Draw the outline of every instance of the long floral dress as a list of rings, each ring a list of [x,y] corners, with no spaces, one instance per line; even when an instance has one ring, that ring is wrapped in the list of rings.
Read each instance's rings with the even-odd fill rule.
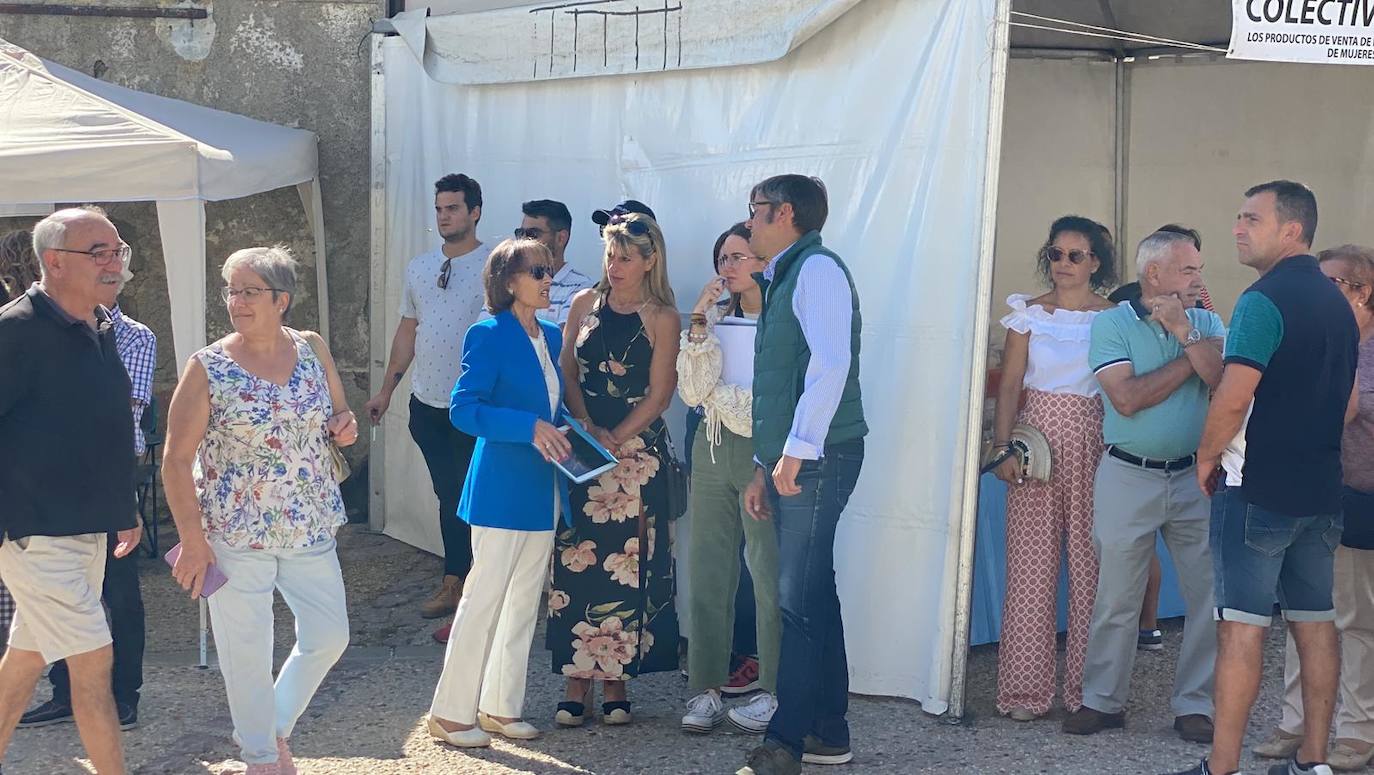
[[[547,636],[554,673],[580,679],[625,680],[643,673],[676,670],[679,664],[674,568],[666,513],[668,493],[664,472],[667,449],[666,428],[661,418],[624,446],[620,465],[596,479],[571,489],[572,527],[558,532],[553,553]],[[611,309],[602,296],[577,333],[575,353],[579,366],[579,385],[592,423],[614,429],[648,393],[652,348],[638,312],[622,314]],[[646,561],[640,545],[648,546]]]

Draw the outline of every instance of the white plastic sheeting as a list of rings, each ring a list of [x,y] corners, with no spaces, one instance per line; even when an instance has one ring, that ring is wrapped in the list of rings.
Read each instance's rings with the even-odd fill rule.
[[[172,309],[173,337],[178,363],[184,363],[206,340],[206,253],[203,202],[236,198],[287,186],[297,186],[315,235],[321,332],[329,335],[323,225],[319,204],[315,134],[110,84],[40,58],[0,38],[0,204],[142,201],[156,201]]]
[[[994,0],[864,0],[777,61],[702,70],[474,86],[439,84],[399,37],[383,45],[385,81],[385,272],[373,311],[387,320],[387,341],[373,342],[374,353],[385,354],[398,312],[402,274],[409,257],[433,248],[432,182],[447,172],[465,171],[483,184],[485,205],[478,235],[490,243],[518,225],[521,200],[548,197],[566,201],[576,216],[569,256],[583,271],[598,275],[599,248],[589,212],[629,196],[655,208],[666,233],[671,277],[683,309],[691,303],[710,274],[709,248],[721,229],[744,218],[750,185],[774,173],[797,172],[821,176],[832,200],[825,241],[849,262],[858,286],[864,313],[862,376],[870,427],[865,467],[838,534],[836,554],[854,692],[917,698],[928,712],[944,712],[954,663],[953,625],[969,402],[991,82]],[[430,550],[440,550],[435,503],[423,462],[407,433],[403,385],[386,424],[382,493],[386,533]],[[449,48],[462,48],[464,24],[445,27]]]

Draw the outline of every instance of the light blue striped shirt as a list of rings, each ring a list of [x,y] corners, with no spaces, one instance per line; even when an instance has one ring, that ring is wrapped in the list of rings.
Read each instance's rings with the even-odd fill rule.
[[[803,392],[798,402],[790,432],[783,449],[784,455],[805,460],[813,460],[822,458],[829,428],[842,397],[851,364],[850,337],[853,313],[849,282],[844,272],[836,262],[823,254],[807,256],[799,270],[792,305],[811,353],[804,379]],[[765,279],[772,281],[776,262],[771,262],[764,272]]]
[[[573,268],[571,264],[566,263],[553,277],[550,289],[550,306],[546,309],[537,311],[536,316],[562,326],[568,321],[573,297],[581,290],[591,287],[594,283],[590,278]]]

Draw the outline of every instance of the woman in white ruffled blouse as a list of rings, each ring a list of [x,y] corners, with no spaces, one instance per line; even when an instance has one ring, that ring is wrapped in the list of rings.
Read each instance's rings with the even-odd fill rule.
[[[677,363],[679,392],[687,406],[700,408],[704,416],[693,445],[688,567],[691,630],[688,648],[689,685],[698,693],[689,703],[681,726],[690,732],[708,732],[727,718],[719,690],[729,677],[736,591],[740,578],[740,543],[743,536],[747,561],[754,583],[760,686],[765,689],[744,706],[729,710],[731,723],[751,733],[763,733],[773,714],[780,630],[777,590],[778,546],[772,523],[750,519],[742,507],[742,496],[754,473],[752,442],[752,397],[750,384],[731,384],[724,379],[722,345],[717,333],[722,318],[731,318],[738,332],[746,332],[751,352],[753,325],[762,308],[762,292],[753,277],[768,264],[749,249],[749,230],[740,222],[716,239],[714,258],[718,276],[707,283],[692,312],[690,327],[683,332]],[[728,289],[729,301],[717,302]]]
[[[1045,434],[1052,450],[1052,473],[1046,483],[1026,478],[1017,458],[1009,458],[995,472],[1008,486],[1006,528],[1006,588],[999,652],[997,710],[1017,720],[1028,721],[1048,713],[1055,690],[1056,601],[1062,544],[1066,548],[1069,573],[1069,620],[1062,694],[1064,706],[1071,712],[1081,706],[1083,666],[1096,588],[1098,564],[1092,540],[1094,473],[1103,451],[1102,430],[1103,409],[1098,385],[1087,361],[1092,318],[1113,305],[1099,294],[1116,280],[1116,262],[1110,234],[1104,226],[1076,215],[1057,218],[1037,258],[1040,275],[1052,288],[1038,297],[1016,294],[1007,299],[1012,311],[1000,321],[1008,329],[994,423],[994,447],[1006,447],[1015,423],[1031,425]]]

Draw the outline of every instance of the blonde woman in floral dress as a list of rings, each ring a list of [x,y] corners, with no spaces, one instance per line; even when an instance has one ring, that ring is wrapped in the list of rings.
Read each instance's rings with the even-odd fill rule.
[[[668,282],[664,240],[654,219],[637,213],[613,216],[604,231],[605,257],[601,282],[574,298],[561,357],[567,387],[566,406],[621,462],[616,469],[571,490],[572,527],[559,532],[555,542],[546,642],[553,655],[553,672],[568,677],[565,701],[559,704],[556,720],[561,727],[582,725],[594,680],[603,681],[603,722],[622,725],[631,721],[625,682],[639,674],[677,669],[679,632],[674,602],[675,582],[670,540],[666,470],[668,443],[662,415],[675,391],[680,321]]]
[[[332,358],[319,334],[295,331],[282,325],[296,288],[295,262],[284,248],[249,248],[230,255],[223,268],[224,296],[235,332],[194,354],[183,373],[170,406],[163,472],[168,501],[183,547],[173,572],[178,582],[197,596],[213,563],[229,580],[208,601],[236,741],[248,775],[295,775],[296,770],[287,741],[322,680],[346,648],[350,636],[344,590],[334,532],[347,522],[329,445],[348,446],[357,440],[357,425]],[[296,645],[273,682],[273,591],[279,591],[295,618]]]

